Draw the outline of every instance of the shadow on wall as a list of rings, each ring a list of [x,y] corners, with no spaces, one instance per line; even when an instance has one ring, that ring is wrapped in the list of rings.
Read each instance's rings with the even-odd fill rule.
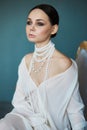
[[[78,66],[79,83],[80,91],[84,104],[85,104],[85,110],[84,110],[86,121],[87,119],[87,41],[83,41],[78,48],[77,53],[76,61]]]

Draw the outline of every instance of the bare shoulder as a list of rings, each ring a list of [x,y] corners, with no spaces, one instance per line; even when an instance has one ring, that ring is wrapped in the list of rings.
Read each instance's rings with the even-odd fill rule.
[[[72,64],[72,63],[71,59],[65,56],[61,58],[60,61],[61,69],[63,69],[63,71],[67,70]]]
[[[29,69],[29,66],[33,53],[30,53],[26,55],[25,58],[26,67]]]
[[[66,71],[72,64],[72,63],[71,59],[66,56],[60,52],[56,50],[54,56],[55,63],[56,69],[58,69],[59,74],[60,73]]]

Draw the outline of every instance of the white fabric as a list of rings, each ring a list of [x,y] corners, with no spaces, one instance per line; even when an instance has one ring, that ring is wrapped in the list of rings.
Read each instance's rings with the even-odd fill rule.
[[[17,122],[17,126],[19,121],[19,128],[16,129],[16,123],[13,124],[13,129],[8,128],[10,129],[7,130],[71,130],[71,125],[73,130],[83,130],[86,124],[86,122],[83,115],[83,110],[84,106],[79,93],[78,82],[78,76],[77,67],[76,63],[72,60],[73,63],[72,64],[70,68],[69,68],[64,72],[51,78],[44,81],[37,87],[36,85],[30,76],[26,67],[25,62],[25,57],[24,57],[19,67],[19,76],[15,93],[13,99],[12,103],[14,107],[14,108],[11,113],[10,113],[2,120],[6,120],[7,117],[7,121],[14,117],[15,122]],[[0,130],[4,130],[2,126],[3,126],[1,122],[0,126]],[[22,123],[23,127],[21,125],[20,127],[20,123]],[[17,118],[16,117],[16,116],[20,118],[19,119]]]

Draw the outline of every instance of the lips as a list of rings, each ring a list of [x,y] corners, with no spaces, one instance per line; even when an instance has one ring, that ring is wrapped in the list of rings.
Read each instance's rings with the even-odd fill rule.
[[[29,38],[35,38],[35,35],[33,34],[29,34]]]

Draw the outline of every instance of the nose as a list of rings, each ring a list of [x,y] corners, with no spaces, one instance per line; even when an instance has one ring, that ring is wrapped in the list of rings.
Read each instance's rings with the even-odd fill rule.
[[[33,23],[30,27],[30,30],[33,31],[35,30],[35,25]]]

